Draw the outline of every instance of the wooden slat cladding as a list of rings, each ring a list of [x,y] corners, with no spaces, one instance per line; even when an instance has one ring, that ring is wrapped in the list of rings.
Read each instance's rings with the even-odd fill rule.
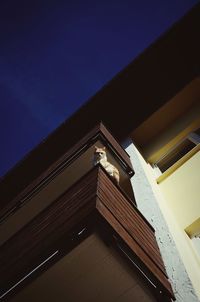
[[[51,173],[55,172],[56,169],[64,162],[71,158],[76,151],[89,140],[89,139],[97,134],[99,130],[99,125],[94,128],[76,144],[70,149],[61,157],[55,162],[51,165],[42,173],[25,187],[25,189],[15,196],[13,200],[9,200],[9,196],[7,196],[6,191],[5,193],[3,188],[1,191],[1,187],[3,186],[4,178],[1,183],[0,181],[0,193],[2,197],[2,198],[0,206],[1,213],[2,212],[1,207],[3,208],[4,201],[6,204],[7,202],[7,207],[8,209],[8,205],[12,206],[20,201],[30,192],[42,182],[49,177]],[[5,191],[6,190],[9,188],[5,187]],[[8,204],[9,201],[9,205]]]
[[[159,267],[164,273],[166,273],[164,265],[162,260],[160,256],[160,252],[155,238],[154,231],[147,224],[146,220],[142,216],[138,214],[138,209],[134,208],[128,203],[126,199],[112,183],[112,181],[106,177],[105,173],[101,169],[99,172],[99,177],[98,196],[105,206],[109,208],[113,215],[122,223],[126,230],[142,248],[152,259]]]
[[[100,123],[95,127],[81,139],[70,149],[62,156],[56,161],[49,166],[49,168],[44,171],[31,181],[25,185],[20,185],[19,182],[24,181],[29,178],[29,175],[22,175],[17,179],[15,181],[15,185],[11,184],[6,184],[6,179],[3,179],[0,183],[0,214],[1,218],[5,213],[10,212],[13,207],[14,208],[25,199],[27,195],[31,194],[32,191],[37,189],[41,184],[46,182],[51,175],[57,173],[57,172],[63,164],[73,161],[75,157],[86,150],[90,144],[91,144],[96,140],[102,140],[102,139],[112,146],[119,158],[126,163],[129,171],[133,171],[129,156],[126,152],[113,137],[102,123]],[[21,190],[14,192],[18,186],[21,187]],[[28,172],[31,173],[31,171]]]
[[[157,286],[165,289],[169,296],[174,297],[169,283],[167,279],[162,261],[154,235],[154,230],[138,210],[138,209],[131,205],[129,201],[117,185],[116,186],[101,166],[97,166],[92,169],[47,208],[43,211],[4,244],[0,248],[0,265],[1,287],[6,291],[16,282],[17,282],[47,257],[53,251],[52,248],[63,237],[69,240],[68,235],[77,225],[86,220],[86,225],[90,223],[89,215],[96,212],[107,221],[119,236],[129,247],[133,253],[140,261],[150,274],[151,273],[156,281]],[[95,220],[97,224],[99,220]]]
[[[101,122],[100,126],[100,130],[103,134],[107,140],[109,142],[110,142],[117,152],[122,159],[131,167],[132,167],[132,165],[130,161],[130,156],[128,154],[121,146],[111,134],[103,124]]]
[[[138,210],[130,205],[122,194],[107,176],[104,171],[100,167],[99,171],[98,184],[98,194],[97,209],[101,214],[115,230],[131,249],[140,259],[159,281],[169,293],[169,295],[173,295],[172,289],[167,277],[164,266],[155,237],[154,232],[142,215],[138,213]]]
[[[142,261],[145,265],[153,274],[159,281],[167,291],[169,295],[169,296],[173,296],[173,293],[170,284],[166,278],[158,267],[158,266],[154,265],[150,258],[135,241],[125,229],[122,225],[115,217],[109,209],[99,200],[98,202],[97,200],[97,208],[99,212],[107,221],[129,247]]]
[[[40,259],[43,254],[45,254],[49,246],[50,246],[67,232],[75,226],[95,209],[95,201],[97,182],[97,169],[93,169],[90,173],[85,176],[73,186],[62,196],[41,213],[10,239],[0,248],[0,269],[1,281],[3,285],[8,284],[17,282],[21,278],[37,265],[40,263],[35,263],[36,259]]]

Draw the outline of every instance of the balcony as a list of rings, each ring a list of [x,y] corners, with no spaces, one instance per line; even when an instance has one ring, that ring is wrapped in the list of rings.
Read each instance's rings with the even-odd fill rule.
[[[174,296],[168,280],[156,241],[153,229],[137,208],[130,183],[130,177],[133,173],[128,156],[120,146],[101,124],[51,167],[15,198],[11,203],[15,205],[14,209],[8,213],[1,228],[3,243],[0,249],[1,286],[0,300],[12,298],[23,288],[43,272],[48,270],[53,264],[66,255],[87,238],[90,234],[99,233],[107,244],[115,247],[129,263],[131,267],[139,273],[146,283],[153,291],[159,301],[170,301]],[[100,165],[93,167],[91,161],[94,144],[107,146],[110,161],[117,166],[120,171],[121,179],[120,184],[116,185],[113,180]]]

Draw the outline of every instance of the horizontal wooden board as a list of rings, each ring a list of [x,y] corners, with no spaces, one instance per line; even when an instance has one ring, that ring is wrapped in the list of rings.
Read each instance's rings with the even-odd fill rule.
[[[173,296],[173,294],[171,286],[168,280],[159,267],[155,265],[155,264],[151,259],[144,251],[141,247],[129,234],[126,230],[121,224],[109,210],[99,199],[97,202],[97,208],[99,212],[107,221],[129,247],[146,266],[163,286],[168,293],[169,296]]]
[[[111,180],[107,178],[104,172],[100,169],[98,192],[98,196],[103,203],[107,206],[112,213],[123,225],[126,230],[137,242],[141,247],[149,256],[155,264],[159,266],[165,275],[165,269],[156,240],[155,235],[152,229],[148,225],[142,216],[137,214],[138,212],[135,207],[131,206],[126,200],[125,198],[113,184]]]
[[[15,235],[0,247],[0,275],[4,277],[0,280],[3,284],[10,283],[10,279],[13,283],[33,268],[30,266],[36,266],[35,260],[38,259],[38,261],[50,246],[67,232],[75,226],[95,209],[95,203],[97,180],[97,171],[95,168],[91,173],[87,174],[84,178],[79,181],[64,194],[23,228]]]

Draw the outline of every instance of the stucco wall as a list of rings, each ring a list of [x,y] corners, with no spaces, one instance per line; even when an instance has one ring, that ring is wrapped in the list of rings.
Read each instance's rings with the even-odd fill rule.
[[[159,184],[160,188],[166,199],[170,208],[172,208],[175,215],[180,226],[183,230],[191,224],[200,217],[200,202],[199,198],[200,194],[200,151],[199,151],[194,155],[170,175]]]
[[[150,169],[137,149],[129,139],[123,145],[130,156],[135,172],[135,174],[131,180],[136,200],[138,207],[143,214],[154,227],[157,240],[166,268],[170,280],[173,288],[176,299],[179,302],[195,302],[199,301],[196,295],[190,280],[185,270],[184,266],[180,257],[173,239],[166,222],[163,216],[162,212],[168,212],[167,208],[161,211],[158,201],[162,201],[162,197],[154,177]],[[172,219],[173,227],[177,227],[175,219]]]
[[[186,235],[185,229],[200,217],[200,203],[199,199],[200,193],[200,187],[199,183],[200,177],[200,151],[199,151],[159,184],[160,189],[164,197],[164,201],[167,207],[169,207],[178,225],[177,229],[172,228],[172,232],[180,254],[189,276],[200,298],[200,255],[196,254],[195,247],[190,238]],[[170,220],[170,216],[166,216],[167,220]]]

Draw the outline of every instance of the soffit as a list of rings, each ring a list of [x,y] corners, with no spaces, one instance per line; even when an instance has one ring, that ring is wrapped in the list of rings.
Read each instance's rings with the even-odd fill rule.
[[[115,137],[120,140],[124,139],[146,119],[181,90],[199,74],[200,66],[199,54],[200,52],[200,43],[198,43],[200,32],[200,4],[198,4],[166,33],[147,49],[135,60],[106,85],[86,103],[72,116],[68,119],[29,154],[0,181],[0,200],[5,200],[2,192],[9,191],[15,195],[22,190],[75,144],[95,126],[98,122],[102,121]],[[23,184],[18,180],[24,180]]]
[[[138,146],[143,149],[154,139],[160,135],[175,122],[180,118],[189,112],[193,107],[197,107],[200,103],[200,76],[186,86],[170,100],[155,112],[131,133],[131,137]]]
[[[142,282],[134,271],[118,254],[112,247],[108,247],[97,234],[92,234],[68,254],[60,260],[15,296],[10,302],[27,302],[44,301],[53,302],[57,301],[62,302],[68,301],[69,302],[79,301],[114,302],[120,301],[127,302],[133,301],[138,302],[152,302],[156,300],[146,285]]]

